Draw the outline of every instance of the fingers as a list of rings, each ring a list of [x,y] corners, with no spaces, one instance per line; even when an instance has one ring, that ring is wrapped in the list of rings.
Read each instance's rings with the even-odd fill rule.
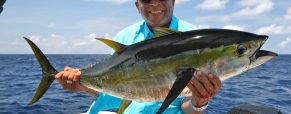
[[[193,92],[191,93],[195,95],[194,96],[201,98],[203,97],[201,95],[193,85],[191,82],[189,83],[188,83],[187,87]]]
[[[55,79],[60,80],[60,79],[64,73],[64,71],[63,71],[59,72],[59,73],[55,75]]]
[[[69,75],[68,80],[74,81],[72,82],[74,83],[79,83],[79,77],[81,73],[80,72],[78,69],[72,69],[72,70]]]
[[[74,77],[75,75],[76,77],[76,70],[72,69],[69,73],[68,71],[68,75],[67,79],[72,81]]]
[[[68,71],[72,69],[71,67],[66,66],[64,69],[64,71]]]
[[[197,71],[194,76],[188,84],[187,86],[192,92],[196,97],[203,98],[208,98],[212,97],[220,90],[221,84],[221,83],[218,77],[211,74],[210,74],[207,76],[203,75],[201,71]]]
[[[198,76],[194,76],[191,81],[190,83],[191,83],[196,90],[200,95],[201,98],[206,98],[210,95],[207,94],[209,94],[205,88],[203,84],[202,86],[203,83],[199,81],[200,80],[196,77]]]
[[[201,71],[197,71],[199,72],[196,72],[196,74],[197,78],[196,76],[197,80],[198,80],[202,83],[200,84],[203,85],[203,86],[210,95],[211,97],[215,92],[214,88],[208,78],[208,76],[204,76]],[[208,95],[207,97],[209,97]]]
[[[221,87],[221,83],[220,79],[216,76],[212,75],[214,74],[209,74],[209,76],[207,77],[210,82],[212,83],[214,90],[215,93],[219,91]]]
[[[77,69],[73,69],[69,67],[65,67],[64,70],[65,71],[62,71],[55,75],[56,81],[57,79],[59,83],[60,83],[63,88],[63,89],[68,90],[77,91],[81,88],[79,82],[80,84],[80,78],[81,72]]]
[[[80,83],[80,79],[81,71],[77,69],[76,71],[76,75],[73,79],[74,82],[79,83]]]

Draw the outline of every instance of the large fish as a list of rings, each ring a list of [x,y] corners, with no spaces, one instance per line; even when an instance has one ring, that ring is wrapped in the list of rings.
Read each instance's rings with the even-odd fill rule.
[[[96,38],[105,43],[114,49],[115,53],[106,61],[81,70],[80,84],[95,90],[109,94],[126,100],[143,101],[158,101],[165,100],[157,113],[161,113],[170,105],[173,100],[179,96],[189,96],[191,92],[186,86],[191,79],[195,70],[200,70],[205,73],[210,72],[218,77],[221,81],[238,75],[252,68],[254,68],[270,60],[277,55],[276,53],[260,50],[261,46],[264,44],[268,37],[263,35],[258,35],[251,33],[233,30],[215,29],[211,29],[197,30],[185,32],[181,32],[163,28],[155,28],[154,31],[157,38],[150,39],[134,44],[128,46],[109,40],[101,38]],[[33,42],[25,38],[33,50],[36,57],[42,67],[43,77],[41,82],[33,98],[29,104],[35,104],[46,91],[54,80],[54,76],[57,72],[51,65],[45,56]]]

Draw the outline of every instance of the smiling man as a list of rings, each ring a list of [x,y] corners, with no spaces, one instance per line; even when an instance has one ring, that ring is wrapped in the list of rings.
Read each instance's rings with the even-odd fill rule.
[[[181,20],[173,16],[173,12],[174,8],[175,0],[136,0],[135,4],[139,12],[144,20],[139,22],[124,29],[117,34],[114,40],[125,45],[129,45],[154,37],[153,28],[158,27],[165,27],[174,30],[183,31],[187,31],[192,30],[197,28],[193,25]],[[164,114],[180,114],[184,113],[189,114],[198,114],[203,113],[207,106],[209,101],[220,89],[221,83],[218,77],[211,75],[213,74],[204,75],[199,71],[197,71],[187,86],[192,92],[192,96],[185,98],[178,98],[165,110]],[[103,110],[108,110],[118,108],[121,102],[121,99],[113,97],[109,95],[99,92],[94,91],[81,85],[79,82],[81,71],[67,67],[63,71],[56,75],[56,79],[59,81],[63,88],[67,90],[87,92],[93,96],[96,96],[97,98],[91,106],[87,113],[92,114],[98,113]],[[160,107],[163,101],[157,102],[141,102],[133,101],[127,108],[124,112],[124,114],[155,114]]]
[[[147,25],[151,28],[158,27],[169,27],[171,19],[173,15],[174,1],[172,2],[169,0],[163,0],[156,2],[157,1],[147,0],[140,0],[142,1],[138,1],[135,3],[137,8],[141,15],[146,21]]]

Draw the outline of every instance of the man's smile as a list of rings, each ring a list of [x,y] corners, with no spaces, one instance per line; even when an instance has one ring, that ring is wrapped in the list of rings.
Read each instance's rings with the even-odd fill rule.
[[[148,13],[153,14],[163,13],[165,11],[163,10],[156,10],[154,11],[148,11]]]

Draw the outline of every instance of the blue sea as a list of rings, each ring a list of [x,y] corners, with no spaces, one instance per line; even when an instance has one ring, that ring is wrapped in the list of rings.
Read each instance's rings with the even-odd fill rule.
[[[84,93],[73,92],[62,90],[61,86],[55,81],[45,95],[35,105],[31,106],[27,105],[31,99],[41,79],[41,69],[34,56],[35,55],[0,55],[0,113],[10,114],[14,114],[18,113],[23,114],[38,114],[42,114],[46,113],[51,114],[68,114],[84,112],[86,111],[94,100],[94,98]],[[279,55],[279,56],[266,64],[223,82],[222,89],[211,101],[207,109],[206,114],[225,114],[233,107],[248,102],[257,102],[274,107],[280,110],[284,113],[291,113],[291,55]],[[87,67],[90,63],[94,63],[97,61],[101,61],[105,58],[109,57],[109,55],[47,55],[51,63],[56,69],[61,70],[66,66],[69,66],[77,68],[82,68]]]

